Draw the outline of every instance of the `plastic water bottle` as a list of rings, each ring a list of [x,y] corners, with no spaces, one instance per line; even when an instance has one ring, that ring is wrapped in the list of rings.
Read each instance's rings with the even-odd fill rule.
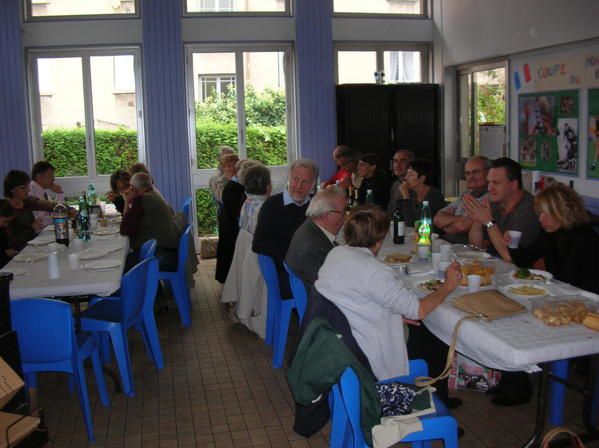
[[[375,201],[372,189],[367,189],[367,192],[365,200],[365,204],[370,204],[374,205],[375,203]]]
[[[85,199],[84,193],[79,196],[79,207],[78,220],[78,236],[81,240],[86,241],[91,241],[91,236],[88,210],[87,203]]]
[[[94,182],[95,181],[91,180],[90,181],[87,192],[87,205],[91,207],[91,206],[95,206],[97,202],[97,194]]]
[[[431,251],[431,247],[432,243],[431,239],[432,225],[431,215],[428,201],[423,201],[422,207],[420,224],[417,230],[418,234],[418,239],[417,241],[419,258],[428,258]]]
[[[52,215],[54,227],[55,237],[56,243],[62,244],[66,246],[70,245],[69,244],[69,216],[67,207],[63,203],[59,201],[52,211]]]

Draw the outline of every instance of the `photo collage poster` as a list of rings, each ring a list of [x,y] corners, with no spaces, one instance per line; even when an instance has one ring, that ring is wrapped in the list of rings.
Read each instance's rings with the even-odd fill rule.
[[[588,92],[588,108],[589,112],[588,131],[588,155],[587,159],[588,163],[587,178],[599,179],[599,89],[590,89]]]
[[[519,161],[524,168],[575,175],[578,173],[578,126],[579,104],[578,89],[565,91],[524,94],[519,96],[518,112],[519,128]]]

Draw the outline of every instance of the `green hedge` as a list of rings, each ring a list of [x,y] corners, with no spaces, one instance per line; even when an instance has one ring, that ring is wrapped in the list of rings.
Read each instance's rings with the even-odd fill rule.
[[[282,165],[286,164],[287,158],[287,139],[285,126],[252,126],[247,128],[247,154],[248,158],[259,160],[269,166]],[[197,123],[196,130],[196,141],[198,168],[215,168],[217,164],[217,157],[218,147],[225,145],[238,149],[237,124],[222,124],[211,121],[202,121]]]
[[[85,129],[77,128],[75,129],[57,129],[44,131],[42,135],[44,157],[56,167],[57,177],[72,176],[85,176],[87,172]],[[121,129],[115,131],[97,130],[95,136],[97,169],[99,174],[110,174],[118,169],[126,169],[138,160],[137,137],[136,131]],[[257,125],[247,128],[247,153],[249,158],[259,160],[269,166],[284,165],[287,159],[287,142],[285,126],[264,126]],[[238,148],[237,129],[236,124],[222,124],[211,121],[197,122],[196,133],[196,145],[198,168],[215,168],[218,146],[225,145]],[[196,192],[198,219],[199,234],[213,234],[217,232],[216,207],[208,189],[201,189]]]

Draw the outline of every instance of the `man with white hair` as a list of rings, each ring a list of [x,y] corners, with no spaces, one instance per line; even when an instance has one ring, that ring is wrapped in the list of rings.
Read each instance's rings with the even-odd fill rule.
[[[334,239],[343,225],[347,200],[344,190],[335,186],[331,186],[320,191],[311,201],[306,212],[307,218],[294,234],[285,259],[288,265],[303,282],[307,286],[312,287],[318,276],[318,272],[330,250],[334,247]]]
[[[305,215],[318,174],[318,168],[312,160],[304,159],[298,159],[290,164],[287,189],[283,192],[272,196],[264,202],[259,213],[252,246],[253,252],[270,256],[274,259],[278,274],[281,298],[290,298],[291,294],[288,276],[282,264],[294,233],[305,220]]]
[[[175,220],[171,207],[153,190],[151,177],[145,173],[136,173],[131,178],[130,187],[123,192],[125,203],[121,225],[120,232],[130,238],[129,245],[133,251],[128,258],[127,267],[131,267],[137,262],[141,246],[150,239],[157,239],[157,255],[159,259],[161,270],[176,270],[178,241],[180,232]]]

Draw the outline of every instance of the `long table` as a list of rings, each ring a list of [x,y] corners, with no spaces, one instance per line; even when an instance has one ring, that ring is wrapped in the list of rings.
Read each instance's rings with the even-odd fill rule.
[[[460,329],[456,349],[462,354],[487,367],[509,371],[542,372],[537,405],[537,422],[534,433],[525,445],[527,447],[537,446],[543,431],[545,417],[551,366],[568,359],[586,355],[594,355],[599,353],[599,332],[588,329],[581,325],[571,325],[560,327],[548,327],[530,313],[531,304],[530,300],[511,296],[525,306],[530,312],[489,322],[481,320],[470,320],[463,323]],[[466,314],[452,306],[452,302],[461,295],[467,292],[466,288],[458,287],[439,307],[424,319],[425,326],[436,336],[449,345],[457,321]],[[413,287],[419,282],[436,277],[430,262],[415,261],[409,265],[411,275],[407,275],[402,272],[401,278],[405,285],[422,297],[427,294]],[[552,280],[543,285],[548,291],[550,296],[578,296],[599,305],[599,296],[556,280]],[[399,252],[412,255],[413,259],[417,259],[414,249],[416,242],[410,229],[404,245],[394,245],[389,232],[378,256],[381,260],[390,253]],[[495,265],[494,286],[501,291],[504,286],[515,282],[509,275],[517,266],[498,259],[492,259],[484,262]],[[588,430],[596,437],[598,432],[587,415],[589,403],[585,403],[584,420]],[[438,240],[433,242],[435,249],[443,242]],[[596,379],[590,378],[589,385]]]
[[[111,249],[109,253],[101,257],[87,260],[80,260],[79,265],[83,267],[87,264],[99,260],[116,260],[120,262],[119,266],[113,269],[103,269],[98,270],[81,268],[74,270],[69,267],[68,254],[75,250],[72,241],[68,248],[60,247],[58,253],[58,260],[60,277],[56,279],[50,279],[48,273],[48,258],[44,257],[35,261],[23,261],[11,260],[1,271],[14,271],[18,273],[23,270],[28,271],[20,275],[15,275],[10,287],[10,299],[45,297],[62,297],[98,295],[102,296],[109,295],[119,289],[126,258],[129,249],[128,238],[117,233],[111,235],[103,236],[92,235],[91,241],[84,243],[82,253],[95,249]],[[39,234],[33,242],[22,250],[19,255],[23,257],[43,253],[48,251],[48,245],[35,243],[47,240],[53,233],[45,230]],[[100,229],[117,229],[117,224]]]

